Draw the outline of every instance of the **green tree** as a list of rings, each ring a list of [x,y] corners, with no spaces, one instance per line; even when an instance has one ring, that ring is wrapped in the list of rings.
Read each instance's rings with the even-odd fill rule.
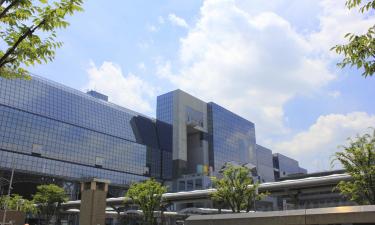
[[[214,201],[222,203],[230,207],[231,211],[239,213],[242,209],[248,212],[254,207],[254,200],[260,200],[266,196],[266,193],[260,194],[257,191],[259,184],[254,182],[251,176],[251,172],[249,168],[242,166],[235,166],[231,164],[227,164],[225,168],[222,173],[222,178],[219,179],[215,177],[212,178],[213,183],[217,190],[211,196]]]
[[[0,36],[1,40],[0,51],[0,77],[11,78],[30,78],[28,71],[23,67],[37,64],[46,63],[53,60],[55,55],[55,49],[61,47],[62,43],[55,40],[57,29],[66,28],[69,24],[65,19],[67,15],[71,15],[77,11],[82,11],[83,0],[57,0],[53,1],[43,0],[0,0]]]
[[[372,25],[365,34],[357,35],[359,34],[349,33],[344,36],[348,39],[348,43],[343,45],[336,45],[331,49],[344,56],[344,59],[337,65],[343,68],[349,65],[350,66],[355,66],[359,69],[363,69],[365,71],[361,74],[365,77],[374,75],[375,69],[375,25]],[[362,13],[366,13],[373,14],[375,7],[375,0],[347,0],[346,5],[348,9],[359,7],[359,11]]]
[[[126,194],[126,197],[132,199],[133,203],[137,204],[143,212],[144,216],[144,223],[148,225],[152,225],[156,224],[156,219],[154,215],[154,211],[161,210],[162,206],[162,196],[167,190],[167,188],[158,182],[153,179],[150,179],[140,183],[136,183],[132,184]]]
[[[351,175],[352,179],[348,181],[340,181],[336,188],[345,196],[349,199],[358,203],[359,204],[375,204],[375,129],[372,134],[357,135],[357,137],[353,139],[349,139],[349,142],[347,146],[341,146],[344,151],[335,153],[335,159],[341,163],[347,172],[347,173]]]
[[[1,196],[0,199],[0,204],[2,207],[3,208],[7,207],[8,210],[15,210],[20,211],[26,213],[36,213],[37,211],[37,209],[33,201],[28,200],[23,198],[22,196],[15,194],[10,197],[6,196]]]
[[[59,217],[59,211],[62,203],[66,202],[68,199],[66,196],[64,189],[54,184],[51,184],[47,185],[40,185],[37,187],[37,191],[35,195],[33,196],[33,200],[37,206],[38,210],[39,219],[44,221],[48,225],[51,220],[53,216]]]

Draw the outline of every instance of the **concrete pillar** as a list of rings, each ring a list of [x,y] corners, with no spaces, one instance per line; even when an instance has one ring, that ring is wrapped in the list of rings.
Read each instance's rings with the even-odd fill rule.
[[[92,180],[83,182],[81,184],[81,201],[80,212],[79,225],[105,225],[105,219],[106,199],[108,188],[109,181],[105,180],[93,179]]]

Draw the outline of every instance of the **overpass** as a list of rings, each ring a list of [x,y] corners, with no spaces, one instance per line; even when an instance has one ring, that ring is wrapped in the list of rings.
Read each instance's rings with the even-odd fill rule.
[[[301,179],[289,180],[274,182],[263,183],[259,185],[258,192],[269,192],[271,196],[290,196],[296,194],[304,194],[319,193],[326,192],[331,193],[333,187],[337,185],[341,181],[351,180],[351,175],[345,174],[334,174],[326,176],[314,177],[310,177]],[[206,200],[210,199],[210,195],[217,190],[213,188],[211,189],[179,192],[173,193],[165,193],[162,198],[167,202],[174,203],[190,201],[197,201]],[[106,201],[108,207],[112,207],[114,209],[124,205],[124,203],[130,203],[131,199],[124,197],[119,197],[117,198],[107,198]],[[80,199],[75,201],[71,201],[62,204],[63,210],[75,209],[79,209],[81,203]]]

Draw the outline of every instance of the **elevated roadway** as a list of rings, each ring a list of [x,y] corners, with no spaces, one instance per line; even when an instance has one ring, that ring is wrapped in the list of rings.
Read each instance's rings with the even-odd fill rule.
[[[317,193],[327,191],[331,191],[333,187],[337,185],[341,181],[345,181],[351,179],[350,175],[346,174],[334,174],[332,175],[316,177],[310,177],[301,179],[287,180],[275,182],[264,183],[260,184],[258,188],[259,192],[269,192],[273,196],[285,196],[292,195],[296,193]],[[179,192],[173,193],[167,193],[163,195],[164,200],[171,203],[176,203],[180,202],[206,200],[210,198],[210,195],[217,190],[213,188],[211,189]],[[107,198],[106,201],[108,207],[116,208],[126,203],[130,203],[131,199],[123,197],[116,198]],[[78,209],[82,201],[78,200],[76,201],[70,201],[62,205],[64,209]]]

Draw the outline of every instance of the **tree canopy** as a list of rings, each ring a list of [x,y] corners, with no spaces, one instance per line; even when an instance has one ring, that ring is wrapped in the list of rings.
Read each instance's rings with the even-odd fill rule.
[[[65,202],[69,199],[66,196],[64,189],[54,184],[50,184],[48,185],[40,185],[37,187],[37,191],[33,198],[34,203],[37,204],[39,218],[44,220],[47,224],[49,223],[53,216],[57,214],[60,208],[61,204]]]
[[[53,1],[43,0],[0,0],[0,36],[1,40],[0,51],[0,77],[9,78],[30,78],[28,72],[24,67],[37,64],[46,63],[53,60],[55,55],[55,49],[62,46],[62,42],[56,41],[56,37],[57,29],[66,28],[69,24],[66,19],[66,15],[71,15],[77,11],[82,11],[83,0],[57,0]]]
[[[231,164],[227,164],[225,168],[222,173],[222,178],[219,179],[215,177],[212,178],[212,180],[217,190],[217,191],[212,194],[212,198],[214,201],[221,202],[226,205],[230,207],[232,211],[238,213],[244,210],[248,213],[254,206],[254,201],[264,198],[267,194],[259,194],[257,191],[259,184],[254,182],[251,176],[251,172],[249,168],[242,166],[235,166]]]
[[[365,134],[361,136],[359,135],[353,139],[349,139],[349,144],[346,146],[342,146],[343,150],[344,151],[335,153],[335,159],[341,163],[347,172],[352,178],[352,180],[339,182],[337,189],[345,196],[349,199],[358,203],[359,204],[375,204],[375,129],[372,134]]]
[[[126,196],[132,199],[133,203],[138,205],[141,210],[143,211],[145,224],[152,225],[156,224],[156,219],[154,216],[154,211],[161,209],[162,203],[162,196],[167,190],[167,188],[158,182],[153,179],[150,179],[140,183],[136,183],[132,184],[126,194]]]
[[[369,27],[367,32],[364,34],[360,34],[348,33],[344,36],[348,40],[348,44],[338,45],[335,46],[331,49],[344,56],[344,58],[338,65],[343,68],[347,66],[354,66],[359,69],[363,69],[365,71],[361,74],[365,77],[374,75],[375,69],[375,24],[374,26]],[[374,13],[375,5],[375,0],[370,0],[365,1],[359,0],[347,0],[346,5],[348,9],[359,8],[360,13],[369,13],[369,15]]]
[[[9,197],[7,196],[1,196],[0,199],[0,207],[4,209],[5,207],[5,205],[8,210],[15,210],[27,213],[35,213],[37,210],[34,204],[34,202],[23,198],[22,196],[15,194]]]

